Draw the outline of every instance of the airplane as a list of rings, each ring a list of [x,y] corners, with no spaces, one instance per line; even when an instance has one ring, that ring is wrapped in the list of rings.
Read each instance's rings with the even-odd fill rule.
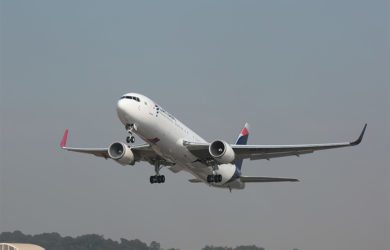
[[[212,187],[231,189],[244,189],[246,183],[267,182],[297,182],[299,179],[249,176],[242,175],[242,165],[244,159],[256,160],[290,156],[298,156],[320,150],[360,145],[367,126],[366,123],[359,136],[355,141],[338,143],[287,145],[247,145],[249,133],[249,126],[247,122],[233,145],[223,140],[216,140],[209,143],[186,126],[175,117],[149,98],[143,95],[135,93],[129,93],[124,95],[118,100],[116,109],[118,117],[129,135],[126,139],[127,144],[135,143],[134,133],[147,143],[139,145],[128,145],[122,142],[114,142],[107,148],[74,148],[66,146],[69,129],[66,129],[61,144],[61,148],[70,151],[94,155],[98,157],[109,158],[124,166],[133,165],[137,162],[145,161],[154,166],[155,175],[150,176],[149,183],[165,183],[165,176],[160,174],[161,168],[166,167],[174,173],[186,171],[195,177],[188,182],[195,183],[204,183]]]

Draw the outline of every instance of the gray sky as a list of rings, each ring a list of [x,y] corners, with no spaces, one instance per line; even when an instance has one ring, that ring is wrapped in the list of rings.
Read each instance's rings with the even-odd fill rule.
[[[161,242],[163,247],[180,247],[184,249],[199,249],[206,244],[235,246],[242,244],[255,244],[270,250],[288,250],[293,248],[317,250],[340,249],[346,250],[387,249],[390,244],[390,157],[390,90],[389,83],[390,55],[389,1],[143,1],[3,1],[1,5],[1,80],[0,231],[21,230],[26,233],[56,232],[73,236],[89,233],[97,233],[117,240],[122,237]],[[118,98],[125,92],[139,92],[150,97],[207,140],[222,138],[233,143],[246,120],[251,124],[250,144],[281,144],[335,142],[355,139],[367,121],[368,127],[363,143],[358,147],[326,151],[300,157],[290,157],[268,161],[244,161],[243,172],[248,175],[300,178],[300,183],[249,184],[244,191],[226,191],[188,182],[191,176],[185,173],[174,174],[165,169],[167,181],[162,185],[150,185],[148,180],[154,169],[145,163],[132,167],[123,167],[110,160],[61,151],[59,143],[65,129],[70,128],[68,144],[72,146],[89,146],[104,147],[117,140],[123,141],[126,134],[116,115],[115,106]]]

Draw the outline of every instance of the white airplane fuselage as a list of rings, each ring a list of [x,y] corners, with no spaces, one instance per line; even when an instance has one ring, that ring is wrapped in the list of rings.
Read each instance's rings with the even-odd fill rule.
[[[136,93],[129,93],[124,96],[133,96],[139,98],[139,101],[123,98],[118,101],[117,106],[117,113],[120,120],[124,125],[133,124],[134,126],[132,132],[137,135],[151,145],[151,147],[160,157],[194,176],[205,184],[223,188],[236,189],[244,189],[245,183],[241,182],[239,178],[240,172],[234,164],[222,164],[217,166],[214,170],[210,167],[198,160],[198,158],[188,151],[188,149],[183,145],[183,141],[187,141],[205,143],[206,141],[182,123],[176,118],[147,97]],[[222,176],[222,181],[218,183],[207,183],[207,175],[218,174]]]

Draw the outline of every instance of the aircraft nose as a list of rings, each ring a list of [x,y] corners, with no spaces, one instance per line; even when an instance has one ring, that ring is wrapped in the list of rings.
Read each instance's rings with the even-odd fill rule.
[[[117,112],[118,116],[122,122],[123,121],[124,121],[126,117],[126,110],[127,104],[126,99],[120,99],[119,101],[118,99],[117,106]]]
[[[118,113],[120,112],[124,112],[126,104],[126,101],[124,99],[120,99],[119,101],[118,99],[117,105],[117,109]]]

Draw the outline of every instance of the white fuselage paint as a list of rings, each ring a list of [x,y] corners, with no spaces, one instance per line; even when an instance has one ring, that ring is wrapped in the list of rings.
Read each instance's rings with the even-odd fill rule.
[[[220,164],[215,171],[216,174],[222,175],[222,182],[209,184],[207,181],[207,176],[213,174],[213,169],[205,164],[196,161],[197,157],[190,153],[183,144],[183,140],[194,142],[206,142],[206,141],[150,99],[142,95],[134,93],[129,93],[124,96],[134,96],[139,98],[140,102],[130,99],[119,99],[117,106],[117,111],[119,119],[124,125],[129,124],[135,124],[133,132],[150,144],[153,150],[161,157],[167,161],[174,163],[176,167],[182,168],[182,170],[191,174],[208,185],[225,188],[236,189],[243,189],[246,185],[238,179],[231,180],[236,170],[235,164]]]

